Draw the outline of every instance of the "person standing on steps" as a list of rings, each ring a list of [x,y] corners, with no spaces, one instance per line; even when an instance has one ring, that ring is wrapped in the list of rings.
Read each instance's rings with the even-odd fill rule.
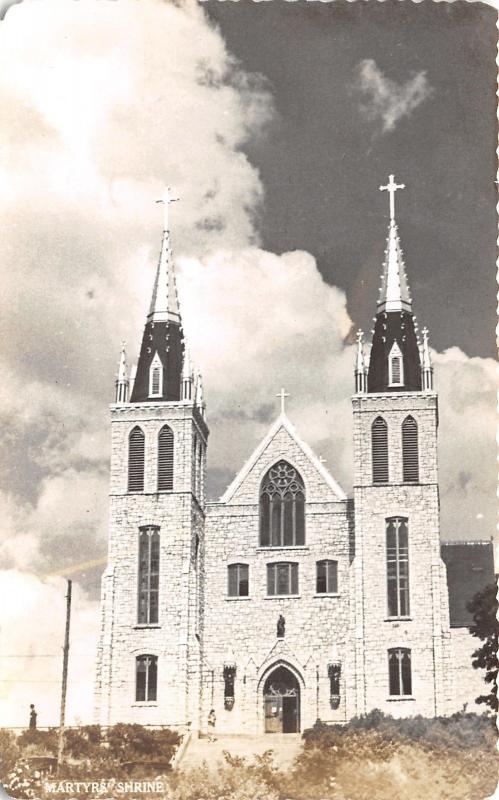
[[[212,742],[216,741],[215,732],[216,721],[216,717],[215,710],[212,708],[209,713],[208,718],[208,727],[209,741]]]

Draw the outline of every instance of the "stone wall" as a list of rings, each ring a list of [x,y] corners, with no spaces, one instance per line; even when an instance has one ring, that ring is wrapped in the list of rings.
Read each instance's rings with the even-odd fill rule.
[[[287,665],[299,680],[301,695],[301,728],[310,726],[319,718],[325,721],[341,721],[346,718],[345,675],[351,672],[353,655],[349,630],[349,526],[346,501],[338,499],[315,465],[286,428],[282,426],[249,471],[229,503],[209,504],[207,508],[205,543],[205,599],[203,694],[203,714],[204,726],[210,709],[215,708],[218,730],[233,733],[261,733],[264,729],[263,700],[263,682],[278,664]],[[306,544],[301,547],[263,548],[259,547],[259,492],[262,478],[270,467],[282,457],[299,470],[306,488]],[[290,561],[299,564],[299,595],[295,597],[267,597],[266,565],[276,561]],[[321,596],[316,594],[316,560],[330,558],[338,561],[338,591],[336,595]],[[249,598],[228,598],[227,575],[228,564],[237,562],[249,564]],[[339,660],[342,666],[341,697],[338,709],[331,709],[328,664]],[[236,663],[235,703],[231,711],[224,708],[223,666],[230,662]],[[285,638],[277,639],[277,620],[281,613],[285,619]]]

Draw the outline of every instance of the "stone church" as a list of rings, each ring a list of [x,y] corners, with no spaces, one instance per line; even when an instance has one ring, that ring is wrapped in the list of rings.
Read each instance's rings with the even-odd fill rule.
[[[110,417],[112,435],[108,564],[102,580],[102,613],[97,672],[95,721],[103,725],[124,722],[206,732],[210,715],[220,733],[248,734],[300,732],[317,721],[340,723],[376,708],[395,716],[444,715],[460,709],[485,691],[482,675],[471,667],[471,654],[478,642],[469,635],[467,601],[493,579],[492,542],[441,542],[437,458],[438,405],[426,328],[419,339],[394,211],[396,184],[392,175],[386,187],[391,201],[387,243],[372,342],[368,355],[359,332],[353,375],[353,495],[349,498],[285,415],[283,390],[281,413],[218,502],[205,498],[205,467],[209,433],[200,373],[194,374],[182,328],[166,211],[160,257],[137,365],[129,375],[123,350]],[[165,194],[165,210],[174,198]]]

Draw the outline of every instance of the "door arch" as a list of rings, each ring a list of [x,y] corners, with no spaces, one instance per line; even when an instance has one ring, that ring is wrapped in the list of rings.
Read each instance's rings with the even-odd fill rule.
[[[290,669],[281,664],[274,669],[267,677],[263,685],[263,694],[265,729],[265,733],[296,733],[300,731],[300,701],[301,697],[299,681]]]

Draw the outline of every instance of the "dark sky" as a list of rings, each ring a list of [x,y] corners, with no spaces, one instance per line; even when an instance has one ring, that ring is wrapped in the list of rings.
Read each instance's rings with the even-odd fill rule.
[[[391,172],[408,188],[397,195],[397,216],[418,321],[430,327],[431,344],[439,350],[458,344],[468,355],[495,356],[495,148],[496,12],[485,4],[460,2],[351,2],[260,2],[207,0],[203,5],[220,28],[228,47],[247,70],[263,74],[274,97],[276,114],[264,137],[245,146],[249,159],[259,168],[267,194],[259,223],[263,246],[276,253],[300,248],[314,254],[325,280],[347,290],[350,314],[356,324],[370,330],[381,269],[387,221],[387,196],[377,190]],[[385,77],[401,85],[423,70],[432,89],[431,96],[398,122],[393,130],[382,132],[380,122],[363,118],[358,112],[362,97],[357,87],[359,63],[371,58]]]

